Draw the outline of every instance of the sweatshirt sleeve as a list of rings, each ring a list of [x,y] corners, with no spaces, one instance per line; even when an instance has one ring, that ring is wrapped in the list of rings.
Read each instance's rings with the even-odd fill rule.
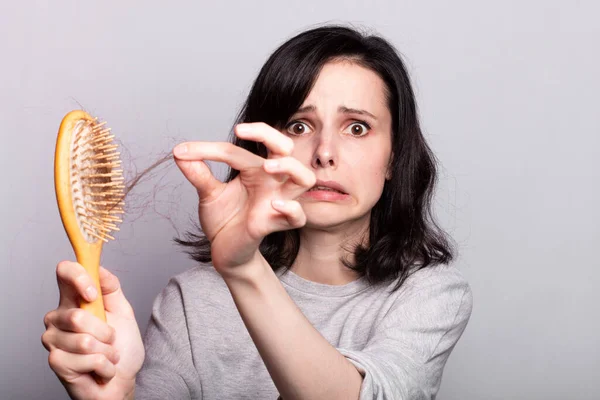
[[[448,273],[434,274],[423,279],[418,279],[419,271],[405,282],[406,289],[395,301],[383,319],[374,329],[365,347],[359,351],[352,349],[338,349],[355,366],[364,378],[360,394],[360,400],[384,399],[407,400],[433,400],[438,392],[445,364],[452,350],[465,329],[472,311],[472,293],[468,284],[457,271]]]
[[[164,399],[190,399],[202,397],[199,385],[200,380],[194,365],[189,337],[184,305],[180,284],[173,277],[154,301],[150,320],[144,336],[145,354],[145,361],[136,378],[136,385],[135,398],[143,400]]]

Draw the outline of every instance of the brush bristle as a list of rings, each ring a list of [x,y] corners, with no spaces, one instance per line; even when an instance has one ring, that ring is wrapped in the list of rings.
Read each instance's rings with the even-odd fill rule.
[[[105,127],[105,122],[99,123],[97,118],[91,121],[83,119],[77,123],[72,136],[71,159],[71,178],[72,196],[75,210],[80,229],[87,241],[91,243],[101,240],[105,242],[114,238],[109,234],[113,231],[118,231],[117,223],[122,222],[118,215],[123,214],[124,180],[122,171],[119,167],[121,163],[117,147],[113,142],[114,135],[110,134],[110,128]]]

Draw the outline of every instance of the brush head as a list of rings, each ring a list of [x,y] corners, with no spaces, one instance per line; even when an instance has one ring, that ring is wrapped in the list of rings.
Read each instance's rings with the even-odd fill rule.
[[[81,110],[67,114],[63,120],[59,134],[59,140],[57,144],[57,159],[62,156],[63,174],[57,174],[57,181],[68,179],[67,185],[64,185],[70,200],[71,207],[61,207],[61,214],[68,212],[74,214],[74,219],[68,218],[78,226],[80,235],[89,243],[104,242],[114,238],[109,233],[119,230],[117,224],[121,222],[120,214],[124,214],[124,180],[119,153],[117,151],[118,145],[113,142],[114,136],[106,126],[106,122],[100,122]],[[68,147],[68,151],[64,151],[59,155],[60,146]],[[70,237],[69,227],[65,226]],[[65,160],[68,156],[68,168]],[[64,176],[68,169],[68,178]]]

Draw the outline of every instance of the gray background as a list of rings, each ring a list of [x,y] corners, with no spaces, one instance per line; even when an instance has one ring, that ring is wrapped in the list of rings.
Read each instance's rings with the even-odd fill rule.
[[[436,210],[444,227],[451,232],[461,248],[457,264],[473,286],[475,305],[471,322],[447,364],[439,399],[598,399],[597,380],[600,376],[598,267],[600,119],[598,115],[600,3],[592,1],[371,1],[301,1],[293,3],[272,0],[261,2],[80,2],[2,2],[0,9],[0,94],[1,168],[4,172],[0,240],[1,296],[0,399],[61,399],[66,395],[47,364],[47,353],[40,343],[43,315],[57,305],[56,263],[74,257],[59,219],[53,189],[53,153],[57,128],[64,113],[81,106],[107,120],[126,148],[127,170],[142,169],[181,140],[224,140],[255,75],[270,52],[295,33],[320,23],[345,21],[375,30],[392,41],[405,56],[415,85],[425,132],[442,165]],[[132,194],[130,212],[116,241],[106,245],[102,263],[116,272],[144,330],[153,300],[169,277],[193,265],[170,240],[195,217],[193,190],[173,166],[159,171]]]

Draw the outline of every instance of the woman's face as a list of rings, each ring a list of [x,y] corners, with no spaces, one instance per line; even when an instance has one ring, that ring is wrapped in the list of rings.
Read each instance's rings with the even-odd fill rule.
[[[314,86],[300,108],[292,117],[283,132],[294,140],[293,156],[312,169],[319,181],[334,181],[343,188],[344,196],[328,191],[305,192],[299,199],[307,218],[307,227],[332,227],[351,221],[368,222],[370,211],[381,196],[385,180],[390,178],[391,136],[391,116],[387,106],[385,83],[376,73],[350,61],[345,60],[327,63],[318,76]]]

